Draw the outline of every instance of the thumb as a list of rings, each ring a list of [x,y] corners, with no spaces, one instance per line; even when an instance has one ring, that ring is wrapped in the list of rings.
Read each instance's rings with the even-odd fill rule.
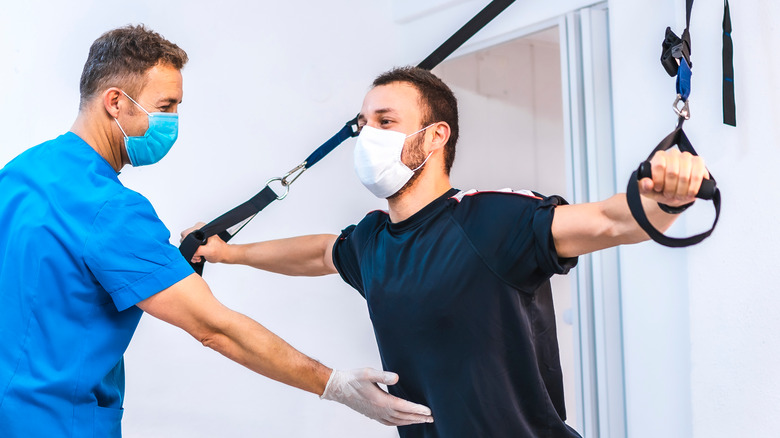
[[[393,385],[397,383],[399,379],[399,377],[396,373],[390,372],[388,372],[384,371],[386,372],[381,372],[381,379],[376,382],[381,383],[388,385]]]
[[[374,383],[380,383],[388,385],[392,385],[398,382],[398,375],[392,372],[381,371],[373,368],[363,368],[362,373],[363,377],[367,380]]]
[[[640,182],[642,191],[647,192],[649,192],[653,190],[654,184],[652,179],[650,178],[643,178]]]

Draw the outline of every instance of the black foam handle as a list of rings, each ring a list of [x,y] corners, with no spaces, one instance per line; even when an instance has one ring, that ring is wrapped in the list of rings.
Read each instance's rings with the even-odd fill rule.
[[[714,179],[704,179],[696,196],[697,198],[705,200],[711,200],[715,194],[717,187],[716,183]],[[641,180],[643,178],[652,178],[652,172],[651,163],[648,161],[643,161],[639,166],[637,173],[637,180]]]
[[[201,258],[201,261],[193,263],[191,260],[197,250],[197,247],[207,244],[208,239],[202,229],[198,229],[187,235],[180,246],[180,251],[187,261],[198,275],[202,275],[205,263],[205,259]]]

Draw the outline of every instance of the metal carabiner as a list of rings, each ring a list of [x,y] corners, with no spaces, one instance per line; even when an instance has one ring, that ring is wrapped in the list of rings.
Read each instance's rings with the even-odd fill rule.
[[[291,185],[306,169],[306,160],[300,164],[289,171],[282,177],[281,176],[280,180],[283,186],[287,187]],[[294,177],[290,180],[287,179],[294,174]]]
[[[275,181],[280,181],[281,186],[285,188],[285,192],[281,196],[277,195],[276,200],[282,200],[289,194],[290,186],[306,169],[306,161],[303,162],[289,171],[282,177],[275,177],[270,179],[266,182],[266,186]],[[292,176],[292,179],[287,180]]]
[[[282,196],[277,195],[276,199],[278,200],[282,200],[288,195],[289,191],[289,185],[285,185],[282,181],[283,177],[275,177],[266,181],[266,186],[269,186],[272,182],[276,181],[280,181],[281,185],[285,188],[285,192]],[[276,193],[275,190],[274,193]]]
[[[678,93],[673,104],[673,108],[675,112],[678,116],[683,118],[686,120],[690,120],[690,111],[689,107],[688,100],[683,101],[683,105],[681,109],[678,105],[682,100],[682,96]]]

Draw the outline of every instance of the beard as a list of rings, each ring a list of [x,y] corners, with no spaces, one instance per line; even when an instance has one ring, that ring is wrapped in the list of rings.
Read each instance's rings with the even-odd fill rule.
[[[409,144],[409,148],[404,149],[407,153],[406,159],[405,161],[402,153],[402,162],[411,169],[416,169],[422,165],[426,160],[426,156],[423,150],[424,136],[417,136],[417,139],[413,139]],[[395,193],[387,198],[388,200],[396,198],[411,189],[421,174],[423,169],[418,169],[406,183]]]

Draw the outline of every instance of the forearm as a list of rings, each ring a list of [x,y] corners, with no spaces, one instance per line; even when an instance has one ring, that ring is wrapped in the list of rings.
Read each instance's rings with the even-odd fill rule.
[[[223,307],[223,315],[217,316],[203,336],[198,336],[201,343],[234,361],[262,375],[285,384],[319,395],[323,393],[332,370],[298,351],[283,340],[255,321],[241,314]]]
[[[573,257],[618,245],[638,243],[649,239],[648,235],[638,225],[631,214],[626,201],[626,195],[621,193],[613,196],[603,201],[583,204],[567,205],[556,207],[553,220],[552,229],[556,249],[559,257]],[[666,213],[660,209],[655,201],[642,197],[642,204],[651,223],[662,232],[669,228],[678,216]]]
[[[331,370],[318,362],[300,353],[280,338],[255,321],[222,305],[213,295],[204,280],[194,273],[170,287],[138,303],[139,308],[157,318],[181,328],[203,344],[256,372],[278,381],[320,395],[323,391],[330,375]]]
[[[335,273],[336,271],[332,264],[331,254],[332,246],[337,236],[328,234],[303,236],[241,245],[229,245],[224,263],[241,264],[272,272],[294,276],[318,276]]]
[[[628,207],[625,193],[621,193],[603,201],[603,213],[613,225],[612,236],[615,242],[608,246],[613,246],[621,244],[630,244],[637,243],[649,240],[649,236],[641,228],[633,217]],[[642,205],[647,216],[652,225],[661,232],[665,231],[675,222],[679,215],[666,213],[660,209],[657,202],[645,197],[641,197]]]

